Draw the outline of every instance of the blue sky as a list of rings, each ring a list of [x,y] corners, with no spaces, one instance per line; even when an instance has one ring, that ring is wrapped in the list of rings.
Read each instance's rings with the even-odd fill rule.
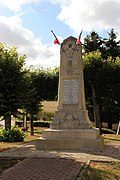
[[[113,27],[118,34],[118,38],[120,39],[120,0],[73,0],[0,0],[0,41],[5,42],[9,47],[14,45],[18,47],[18,53],[27,55],[26,64],[28,66],[32,65],[35,67],[44,67],[42,68],[50,67],[59,66],[60,56],[59,58],[60,47],[53,44],[54,38],[51,33],[51,29],[55,32],[61,42],[66,38],[71,35],[77,38],[82,28],[83,30],[83,38],[93,30],[95,30],[100,36],[105,37],[107,36],[107,32],[111,32],[110,31]]]
[[[70,28],[65,24],[60,21],[56,18],[60,11],[60,6],[57,4],[53,4],[49,2],[46,2],[38,4],[33,4],[28,8],[26,4],[24,8],[25,9],[29,8],[28,9],[28,13],[27,11],[22,17],[23,21],[23,26],[33,31],[35,35],[35,36],[39,37],[39,35],[42,39],[43,43],[50,43],[53,41],[53,37],[51,33],[51,29],[53,29],[58,35],[62,35],[62,37],[66,37],[69,36],[70,30]]]

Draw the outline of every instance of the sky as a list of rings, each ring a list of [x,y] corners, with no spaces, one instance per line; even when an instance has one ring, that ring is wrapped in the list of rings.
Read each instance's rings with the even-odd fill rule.
[[[52,29],[56,35],[61,43],[65,39],[70,36],[78,37],[83,28],[82,40],[83,42],[83,38],[93,30],[97,32],[103,38],[108,36],[108,32],[113,28],[118,33],[118,37],[120,40],[120,0],[0,0],[0,42],[4,42],[11,47],[16,45],[19,55],[26,54],[26,67],[32,66],[36,68],[47,68],[59,66],[60,60],[60,46],[54,44],[54,37],[51,32]]]

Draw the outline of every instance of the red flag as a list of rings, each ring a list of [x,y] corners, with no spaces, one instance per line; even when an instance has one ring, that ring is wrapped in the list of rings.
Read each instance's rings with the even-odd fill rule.
[[[81,42],[81,40],[80,35],[77,40],[77,44],[80,44]]]
[[[58,39],[57,38],[54,40],[54,44],[60,44]]]
[[[80,34],[77,40],[76,44],[80,44],[81,42],[81,40],[82,30],[81,30]]]
[[[60,43],[57,37],[53,31],[51,29],[51,31],[55,38],[54,43],[55,44],[59,44],[60,46]]]

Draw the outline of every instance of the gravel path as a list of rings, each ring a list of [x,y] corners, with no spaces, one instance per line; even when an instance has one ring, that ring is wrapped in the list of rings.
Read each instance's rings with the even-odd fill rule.
[[[20,145],[16,147],[0,152],[0,157],[60,157],[72,159],[79,160],[79,158],[82,162],[86,162],[88,160],[108,161],[120,161],[120,144],[119,142],[115,143],[105,143],[103,151],[92,152],[86,151],[76,151],[78,152],[72,151],[42,151],[36,150],[35,145],[35,141],[31,141],[33,142],[26,143],[22,145]]]

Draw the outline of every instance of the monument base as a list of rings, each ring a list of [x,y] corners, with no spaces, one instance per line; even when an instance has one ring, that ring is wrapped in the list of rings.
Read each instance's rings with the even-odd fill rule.
[[[67,129],[61,130],[49,129],[42,132],[42,138],[36,140],[36,149],[41,150],[76,150],[74,151],[81,150],[97,151],[101,151],[103,148],[103,139],[100,135],[99,137],[99,133],[98,129],[94,128],[90,128],[92,129],[72,129],[74,130]]]
[[[51,129],[88,129],[93,127],[93,125],[91,121],[90,121],[88,116],[88,112],[87,110],[75,110],[75,108],[74,106],[70,106],[69,108],[66,108],[66,105],[63,110],[55,111],[55,114],[54,119],[51,124]],[[77,109],[77,106],[76,108]]]

